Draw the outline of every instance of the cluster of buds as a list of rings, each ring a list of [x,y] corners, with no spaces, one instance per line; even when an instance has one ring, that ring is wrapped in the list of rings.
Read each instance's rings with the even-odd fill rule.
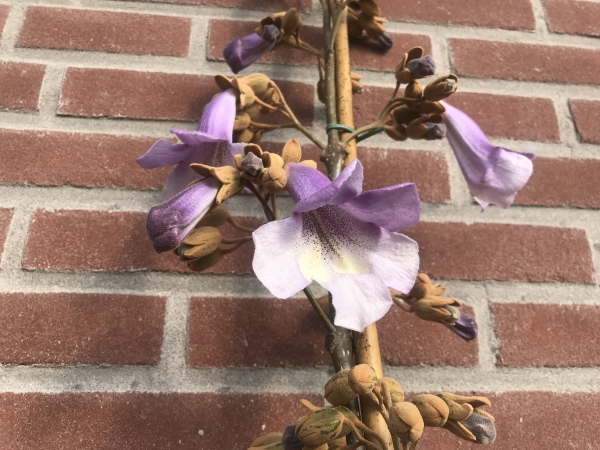
[[[222,91],[233,89],[238,96],[237,109],[233,130],[233,142],[256,143],[260,142],[264,133],[276,128],[272,125],[257,122],[261,115],[266,115],[278,110],[282,100],[280,92],[274,82],[264,74],[255,73],[242,77],[229,78],[219,74],[215,78],[217,84]]]
[[[397,67],[395,74],[398,87],[403,84],[407,84],[404,93],[404,97],[395,102],[400,105],[391,110],[391,120],[385,124],[385,133],[394,140],[402,141],[408,139],[438,140],[443,138],[446,133],[446,128],[442,121],[442,116],[446,109],[440,101],[455,93],[458,87],[458,78],[452,74],[442,76],[433,81],[423,88],[419,80],[435,73],[435,63],[430,55],[423,56],[424,50],[420,47],[415,47],[405,54],[402,60]]]
[[[371,39],[379,43],[379,45],[385,49],[391,48],[393,44],[393,36],[387,32],[382,24],[387,21],[380,16],[380,10],[376,3],[372,0],[357,0],[349,3],[348,26],[348,30],[349,36],[356,38],[362,37],[364,32]]]
[[[275,41],[278,44],[282,42],[289,42],[293,39],[296,44],[300,42],[299,36],[299,32],[302,22],[299,13],[294,7],[285,12],[279,12],[266,17],[261,20],[260,26],[256,30],[257,35],[263,35],[265,29],[272,29],[277,30],[274,34],[278,35]]]
[[[390,290],[393,301],[404,310],[408,312],[413,312],[418,317],[424,320],[441,323],[446,326],[467,341],[474,339],[477,335],[477,325],[475,321],[465,313],[460,311],[461,303],[456,299],[441,297],[447,289],[439,283],[433,284],[427,274],[419,273],[414,285],[409,294],[403,294],[394,290]]]

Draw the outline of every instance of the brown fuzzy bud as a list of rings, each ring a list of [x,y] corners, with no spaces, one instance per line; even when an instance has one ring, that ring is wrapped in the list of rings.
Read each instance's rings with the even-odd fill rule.
[[[356,38],[358,38],[362,37],[363,33],[363,29],[359,22],[357,17],[353,14],[349,14],[347,23],[349,36]]]
[[[262,139],[263,133],[264,135],[264,130],[256,130],[251,140],[250,139],[250,143],[258,144]]]
[[[417,99],[421,98],[423,94],[423,89],[420,82],[417,80],[412,80],[405,89],[405,91],[404,95],[406,98]]]
[[[335,409],[327,408],[316,411],[300,419],[295,430],[297,436],[307,445],[317,447],[325,444],[329,441],[349,433],[350,429],[346,430],[343,422],[345,417]]]
[[[178,254],[185,260],[197,259],[202,258],[212,253],[217,250],[222,240],[222,236],[218,229],[208,226],[201,226],[203,227],[196,228],[184,239],[182,244],[178,248]]]
[[[325,398],[331,405],[338,406],[346,405],[358,395],[350,388],[348,381],[348,375],[350,371],[349,369],[344,369],[337,373],[329,380],[325,386],[324,394]]]
[[[392,378],[388,377],[384,377],[381,381],[387,382],[392,402],[392,403],[396,403],[403,402],[405,397],[403,389],[399,383],[399,382]]]
[[[462,305],[455,299],[429,295],[428,295],[412,303],[414,313],[421,319],[436,322],[451,324],[457,322],[453,318],[454,316],[452,311],[445,308],[447,306],[453,306],[458,307]]]
[[[410,82],[413,78],[410,70],[406,67],[407,63],[411,61],[422,57],[424,52],[423,48],[419,47],[414,47],[405,54],[403,58],[397,66],[395,72],[395,76],[398,83],[405,84]]]
[[[286,12],[282,20],[282,25],[281,27],[284,34],[291,36],[296,36],[300,27],[302,23],[298,11],[294,8],[292,8]]]
[[[288,163],[298,163],[301,161],[302,153],[301,147],[299,142],[295,139],[290,139],[284,146],[281,156],[283,164],[284,165]]]
[[[248,128],[240,132],[235,132],[233,133],[232,142],[237,143],[246,143],[251,141],[254,135],[254,131],[252,128]]]
[[[188,266],[191,270],[199,272],[203,271],[215,265],[222,259],[223,255],[220,249],[217,249],[211,254],[199,259],[192,261],[188,262]]]
[[[389,137],[397,141],[405,141],[408,137],[407,138],[405,127],[399,125],[395,127],[387,124],[384,127],[384,131],[388,136]]]
[[[230,216],[228,211],[223,205],[218,205],[210,210],[200,221],[196,226],[196,228],[205,226],[217,228],[225,224]]]
[[[372,0],[357,0],[362,13],[368,16],[374,17],[380,15],[380,10],[376,3]]]
[[[366,364],[359,364],[350,370],[348,377],[349,386],[356,394],[368,394],[373,390],[378,380],[375,370],[370,366]]]
[[[424,427],[424,421],[418,409],[414,404],[406,402],[394,403],[389,411],[389,430],[400,438],[404,442],[415,443],[422,435]]]
[[[467,397],[447,392],[444,392],[437,395],[449,406],[449,419],[460,421],[465,419],[473,412],[474,408],[478,408],[485,405],[490,406],[491,402],[485,397]]]
[[[250,121],[251,121],[250,117],[247,113],[243,112],[237,112],[234,123],[233,127],[233,131],[242,131],[246,129],[250,125]]]
[[[423,94],[426,100],[433,102],[437,102],[447,98],[455,92],[458,88],[458,77],[452,73],[448,75],[445,75],[433,81],[426,86]]]
[[[391,114],[393,119],[395,123],[407,125],[408,124],[421,116],[418,112],[411,110],[407,105],[403,105],[392,110]]]
[[[261,184],[263,184],[266,192],[275,193],[285,189],[287,182],[287,176],[285,171],[282,167],[278,166],[272,166],[263,171],[261,178]]]
[[[261,447],[275,443],[281,443],[282,433],[274,432],[273,433],[269,433],[260,437],[255,440],[250,444],[250,448]]]
[[[442,399],[434,395],[428,394],[422,394],[413,398],[412,402],[418,409],[423,419],[425,426],[432,427],[441,427],[446,423],[449,413],[449,407]]]

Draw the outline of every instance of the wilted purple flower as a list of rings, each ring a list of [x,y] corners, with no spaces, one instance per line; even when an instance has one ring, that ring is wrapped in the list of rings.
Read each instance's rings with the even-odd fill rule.
[[[377,35],[376,40],[382,48],[386,49],[386,50],[390,49],[393,45],[394,39],[393,40],[393,35],[387,32],[382,32]]]
[[[305,447],[305,443],[296,435],[295,431],[296,425],[288,425],[284,431],[281,441],[282,447],[283,445],[283,450],[303,450]]]
[[[236,96],[233,89],[228,89],[214,98],[205,108],[197,131],[171,129],[183,143],[179,144],[173,144],[165,139],[159,140],[143,155],[137,159],[138,164],[145,169],[151,169],[165,166],[176,165],[167,180],[162,192],[162,200],[167,200],[183,190],[192,181],[199,178],[198,174],[189,168],[190,164],[197,163],[215,167],[227,165],[234,165],[234,155],[243,153],[244,143],[232,143],[233,126],[236,113]]]
[[[279,37],[280,31],[277,26],[270,24],[263,26],[262,36],[255,33],[241,38],[237,38],[226,44],[223,50],[223,54],[227,63],[235,74],[248,67],[255,62],[262,56],[270,51],[275,47],[277,38]]]
[[[179,246],[185,238],[211,207],[216,197],[221,184],[214,178],[209,178],[204,181],[194,184],[164,203],[151,208],[147,216],[146,227],[148,235],[151,240],[156,251],[160,253],[171,250]]]
[[[494,204],[506,209],[511,205],[517,193],[526,183],[531,175],[533,169],[532,160],[535,155],[528,153],[521,153],[492,145],[482,131],[471,118],[459,110],[444,102],[446,109],[444,120],[447,127],[447,137],[471,192],[476,201],[485,209],[490,204]]]
[[[465,428],[474,435],[476,439],[476,443],[484,445],[490,445],[495,441],[496,435],[496,431],[494,423],[491,419],[477,413],[476,409],[465,419],[460,422]]]
[[[414,78],[422,78],[430,76],[435,74],[436,66],[432,56],[428,55],[423,57],[411,60],[406,63],[406,67],[411,73]]]
[[[264,225],[252,234],[256,248],[253,263],[255,274],[272,294],[279,298],[287,298],[309,285],[314,280],[331,292],[336,311],[335,324],[359,331],[383,316],[393,304],[388,287],[407,293],[414,284],[419,265],[418,243],[394,231],[418,224],[421,206],[414,183],[407,183],[362,193],[363,167],[356,159],[332,183],[319,171],[300,164],[289,163],[285,166],[287,174],[287,189],[296,204],[291,217]]]
[[[446,327],[449,329],[467,342],[472,340],[476,338],[478,333],[478,326],[475,320],[467,314],[461,311],[460,312],[460,317],[458,321],[457,320],[453,326]]]

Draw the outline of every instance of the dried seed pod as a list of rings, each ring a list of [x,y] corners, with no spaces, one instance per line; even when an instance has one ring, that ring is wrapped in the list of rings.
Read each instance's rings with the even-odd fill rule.
[[[432,427],[441,427],[446,423],[449,413],[449,407],[442,399],[434,395],[428,394],[422,394],[413,398],[412,402],[418,409],[423,419],[425,426]]]
[[[425,89],[423,94],[425,99],[432,102],[437,102],[447,98],[455,92],[458,88],[458,77],[453,74],[448,74],[437,79],[428,84]]]
[[[389,428],[391,432],[395,434],[404,442],[415,443],[422,435],[424,427],[424,421],[418,409],[414,404],[406,402],[394,403],[389,411]]]
[[[386,381],[388,385],[389,390],[391,397],[392,403],[396,403],[403,402],[405,397],[403,389],[397,380],[389,377],[385,377],[380,381]]]
[[[350,371],[348,368],[336,373],[325,385],[324,395],[326,400],[331,404],[335,406],[339,406],[346,405],[358,395],[350,388],[348,381],[348,375]]]
[[[366,364],[359,364],[350,370],[348,377],[349,386],[356,394],[366,394],[371,393],[378,380],[375,370],[370,366]]]
[[[281,157],[284,165],[291,162],[294,163],[298,163],[301,161],[302,153],[301,147],[299,142],[295,139],[290,139],[285,145],[282,151]]]

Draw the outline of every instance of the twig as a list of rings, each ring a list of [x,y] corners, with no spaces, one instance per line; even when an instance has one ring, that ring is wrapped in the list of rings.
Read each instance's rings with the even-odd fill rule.
[[[259,193],[253,183],[247,180],[246,186],[256,197],[259,201],[263,207],[263,209],[268,220],[271,221],[277,220],[276,219],[273,212],[268,204],[265,200],[263,196]]]
[[[336,329],[315,298],[310,288],[306,287],[303,291],[314,309],[324,323],[330,333],[335,333]]]

